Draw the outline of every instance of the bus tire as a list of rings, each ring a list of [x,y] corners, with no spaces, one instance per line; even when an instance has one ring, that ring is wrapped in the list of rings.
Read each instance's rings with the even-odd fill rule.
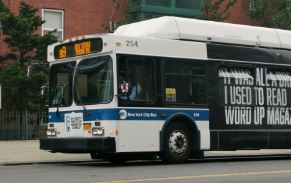
[[[114,164],[122,164],[126,163],[127,159],[125,155],[113,153],[108,153],[110,154],[104,154],[103,157],[104,159]]]
[[[92,152],[91,151],[90,156],[92,160],[100,159],[101,158],[99,154],[94,152]]]
[[[186,161],[189,157],[191,153],[193,142],[192,138],[191,137],[191,132],[189,128],[186,125],[178,123],[176,123],[169,125],[165,130],[164,136],[164,140],[163,145],[164,143],[163,151],[160,156],[163,161],[167,163],[181,163]]]
[[[116,156],[111,157],[113,158],[108,158],[107,160],[114,164],[122,164],[126,163],[126,159],[122,157]]]

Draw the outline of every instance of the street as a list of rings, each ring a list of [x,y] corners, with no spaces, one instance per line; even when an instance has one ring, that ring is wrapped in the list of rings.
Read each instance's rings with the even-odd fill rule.
[[[123,165],[116,165],[101,161],[78,163],[52,164],[51,165],[41,164],[17,166],[0,166],[0,172],[1,182],[6,183],[39,183],[54,183],[58,182],[67,183],[85,183],[112,182],[118,183],[129,182],[183,182],[216,183],[226,183],[230,182],[243,183],[249,182],[264,183],[289,183],[291,179],[291,157],[278,158],[268,157],[266,158],[232,158],[196,160],[191,160],[184,164],[172,164],[174,165],[164,164],[159,161],[147,161],[129,162]]]
[[[40,0],[0,0],[0,183],[194,183],[291,183],[291,10],[291,0],[285,0],[138,0]]]

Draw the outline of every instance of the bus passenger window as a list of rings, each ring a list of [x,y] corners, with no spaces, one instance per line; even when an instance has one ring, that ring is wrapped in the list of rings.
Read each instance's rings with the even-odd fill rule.
[[[203,62],[197,61],[187,61],[179,59],[170,59],[166,61],[165,68],[165,86],[164,90],[165,94],[165,101],[167,104],[184,105],[197,105],[206,103],[206,98],[205,66]]]
[[[121,96],[119,98],[121,102],[131,102],[148,101],[152,101],[153,99],[154,82],[153,79],[154,74],[153,71],[153,61],[151,58],[135,56],[120,56],[118,59],[118,81],[119,85],[122,83],[128,83],[129,91],[127,95]],[[121,91],[120,90],[120,94],[123,95]]]

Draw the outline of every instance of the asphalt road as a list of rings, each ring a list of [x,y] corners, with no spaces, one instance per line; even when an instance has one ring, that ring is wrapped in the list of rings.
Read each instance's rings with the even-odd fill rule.
[[[188,182],[207,183],[254,183],[291,183],[291,157],[288,158],[257,158],[253,159],[245,158],[239,158],[211,160],[192,160],[184,164],[176,164],[172,165],[164,164],[158,161],[129,162],[123,165],[115,165],[105,162],[95,162],[73,163],[45,165],[44,164],[19,166],[0,166],[0,183],[56,183],[88,183],[111,182],[115,183],[134,182],[142,182],[173,183],[180,182],[184,183]]]

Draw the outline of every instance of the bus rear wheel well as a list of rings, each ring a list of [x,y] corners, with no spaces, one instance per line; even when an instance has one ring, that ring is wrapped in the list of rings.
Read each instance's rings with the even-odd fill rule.
[[[197,126],[193,120],[189,117],[185,115],[177,115],[173,117],[172,117],[168,120],[165,123],[161,131],[160,132],[160,151],[162,152],[164,149],[164,136],[166,129],[172,125],[177,123],[181,124],[185,126],[190,130],[191,134],[191,138],[193,142],[193,146],[192,150],[193,152],[198,151],[200,151],[200,133]]]

